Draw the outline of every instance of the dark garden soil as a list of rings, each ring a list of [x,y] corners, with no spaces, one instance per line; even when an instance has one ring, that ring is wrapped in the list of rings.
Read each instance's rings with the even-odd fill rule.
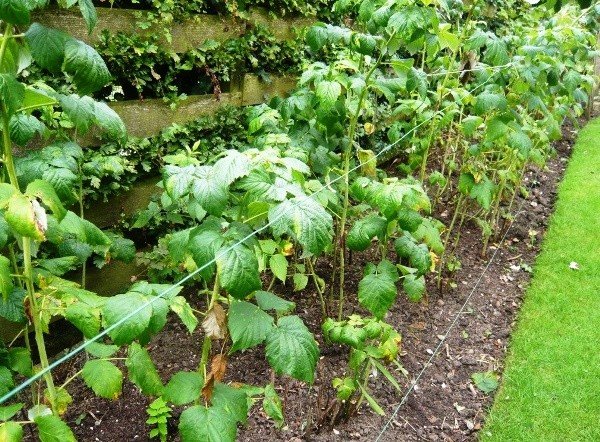
[[[310,387],[293,379],[276,377],[275,385],[284,402],[286,426],[280,431],[265,416],[258,405],[252,408],[247,426],[239,430],[238,441],[320,441],[375,440],[385,428],[380,441],[475,441],[493,397],[478,390],[471,381],[471,374],[491,370],[501,374],[511,331],[537,254],[554,204],[556,187],[564,171],[576,131],[566,128],[564,139],[555,145],[558,154],[543,171],[532,170],[526,174],[527,185],[531,190],[529,199],[516,201],[515,207],[520,208],[503,241],[491,244],[487,260],[480,257],[482,243],[480,229],[474,224],[465,223],[455,255],[463,266],[444,282],[445,290],[441,293],[434,280],[428,282],[427,299],[413,304],[401,295],[386,318],[403,336],[400,362],[408,375],[393,371],[404,391],[398,392],[381,376],[371,379],[369,390],[387,414],[379,418],[365,403],[349,422],[332,424],[334,391],[331,386],[331,378],[343,375],[347,357],[347,349],[324,343],[320,329],[321,318],[320,309],[313,290],[288,294],[297,304],[297,311],[319,341],[321,353],[315,384]],[[151,400],[142,395],[134,385],[126,381],[122,396],[116,401],[98,399],[79,379],[69,384],[68,390],[75,399],[65,418],[80,441],[148,441],[150,428],[146,425],[146,409]],[[150,352],[165,383],[177,370],[196,370],[200,358],[201,334],[198,330],[191,337],[180,321],[172,317],[165,329],[150,343]],[[264,385],[272,380],[272,373],[265,359],[263,348],[234,355],[229,359],[225,381]],[[77,372],[84,360],[82,356],[56,369],[55,375],[59,384]],[[349,271],[347,293],[355,294],[363,263],[355,255]],[[177,419],[182,410],[174,408],[169,440],[177,440]],[[349,295],[345,313],[360,312],[355,297]],[[426,368],[399,410],[401,400],[424,367]],[[451,212],[442,210],[437,216],[446,224],[450,223]],[[324,261],[317,273],[329,271]],[[445,336],[439,352],[431,356]]]

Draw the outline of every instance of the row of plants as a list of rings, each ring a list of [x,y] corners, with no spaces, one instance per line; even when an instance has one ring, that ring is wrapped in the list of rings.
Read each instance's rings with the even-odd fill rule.
[[[235,440],[238,424],[246,423],[249,407],[257,401],[278,427],[285,422],[275,384],[248,386],[224,382],[228,356],[262,347],[273,372],[313,384],[320,352],[317,340],[280,290],[289,284],[299,291],[309,287],[320,301],[324,343],[348,346],[348,367],[344,375],[333,380],[339,403],[331,422],[349,419],[365,401],[376,413],[385,413],[369,392],[370,374],[379,371],[397,390],[401,334],[385,321],[400,291],[416,302],[424,296],[427,274],[443,275],[456,237],[465,221],[478,221],[487,240],[502,231],[517,194],[523,192],[523,173],[530,164],[544,165],[564,119],[580,114],[593,84],[588,70],[596,39],[582,21],[600,12],[593,8],[582,15],[571,7],[554,16],[539,8],[499,36],[485,26],[475,4],[420,1],[341,0],[333,6],[338,13],[357,12],[352,28],[317,22],[306,34],[307,45],[314,54],[326,48],[330,63],[310,62],[302,71],[297,90],[289,97],[248,109],[246,133],[231,148],[208,158],[202,141],[172,136],[174,150],[161,157],[163,194],[131,225],[137,229],[153,225],[165,234],[151,258],[161,264],[150,282],[138,282],[127,292],[107,299],[61,277],[65,271],[95,256],[100,264],[113,256],[131,258],[131,244],[100,231],[64,206],[82,197],[60,192],[80,188],[46,173],[45,164],[82,176],[82,155],[73,142],[59,141],[15,163],[10,144],[22,128],[39,127],[42,112],[65,112],[66,132],[76,139],[95,123],[120,139],[123,125],[107,106],[83,96],[61,94],[42,84],[28,85],[20,74],[20,54],[28,49],[39,67],[69,74],[79,94],[93,93],[109,81],[106,66],[94,49],[58,31],[33,23],[24,34],[13,34],[14,26],[28,26],[30,10],[46,2],[26,3],[5,0],[0,3],[0,18],[5,23],[0,54],[5,176],[1,194],[7,254],[0,267],[3,294],[0,315],[33,326],[42,369],[48,366],[43,333],[51,316],[66,317],[92,342],[103,329],[109,337],[87,345],[88,360],[78,374],[98,396],[117,400],[126,377],[155,400],[148,410],[152,436],[166,441],[170,406],[184,407],[178,421],[181,440]],[[75,440],[72,432],[60,418],[72,400],[66,384],[56,386],[50,371],[33,389],[31,406],[25,395],[0,408],[0,434],[10,441],[22,439],[24,425],[35,423],[41,440]],[[165,325],[170,311],[192,332],[202,326],[201,355],[197,370],[177,372],[165,384],[145,347]],[[0,351],[0,395],[9,392],[19,377],[33,375],[30,342],[25,338],[25,347],[4,346]],[[193,295],[203,300],[203,311],[192,309],[178,287],[164,284],[183,269],[191,273]],[[363,274],[355,293],[346,287],[348,251],[362,254]],[[393,151],[401,165],[398,179],[377,167],[378,158]],[[455,210],[448,227],[431,216],[442,204]],[[84,17],[91,21],[90,2],[79,1]],[[348,317],[348,298],[361,306]],[[327,274],[320,271],[325,262],[332,264]],[[152,169],[147,157],[137,164]],[[179,133],[173,128],[160,136]]]

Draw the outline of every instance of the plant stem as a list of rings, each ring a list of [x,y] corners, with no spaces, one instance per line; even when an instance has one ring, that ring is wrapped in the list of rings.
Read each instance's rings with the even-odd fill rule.
[[[319,296],[321,307],[323,319],[328,317],[327,305],[324,298],[323,291],[321,287],[313,266],[312,260],[309,258],[306,260],[308,264],[317,292]]]
[[[203,341],[201,359],[198,370],[203,377],[206,378],[206,368],[211,349],[212,343],[211,338],[206,334]],[[220,281],[218,273],[216,275],[212,293],[207,312],[209,312],[217,301],[219,297],[220,291]]]

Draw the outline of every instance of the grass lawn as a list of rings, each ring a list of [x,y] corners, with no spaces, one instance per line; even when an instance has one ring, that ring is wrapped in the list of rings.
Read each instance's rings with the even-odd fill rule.
[[[534,267],[534,276],[525,298],[511,342],[501,387],[497,394],[486,425],[480,433],[480,441],[524,441],[551,442],[600,441],[600,118],[588,124],[580,133],[564,179],[560,186],[556,211],[551,220],[542,251]],[[578,263],[579,270],[570,269],[570,262]]]

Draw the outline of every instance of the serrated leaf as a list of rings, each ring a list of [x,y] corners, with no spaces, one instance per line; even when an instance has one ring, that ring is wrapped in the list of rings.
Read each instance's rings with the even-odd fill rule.
[[[25,25],[29,24],[30,18],[30,5],[27,1],[21,0],[0,0],[0,18],[2,21],[16,25]]]
[[[192,402],[196,400],[200,397],[201,392],[204,381],[201,375],[197,372],[178,372],[173,375],[165,387],[163,393],[163,398],[167,401],[172,403],[175,405],[184,405]]]
[[[59,221],[63,219],[67,212],[67,211],[63,206],[59,197],[50,183],[43,180],[36,179],[29,184],[26,189],[26,195],[39,199],[48,207]]]
[[[0,408],[0,421],[7,421],[9,420],[24,407],[25,403],[17,403],[12,405],[1,407]],[[2,440],[1,437],[0,440]]]
[[[142,348],[138,343],[132,343],[129,347],[128,356],[125,362],[128,370],[128,375],[130,380],[141,389],[144,394],[149,395],[161,395],[164,388],[155,366],[146,349]]]
[[[0,99],[5,105],[9,116],[11,116],[21,107],[25,94],[25,88],[23,84],[18,81],[13,74],[0,73]]]
[[[227,315],[219,303],[215,303],[211,309],[206,314],[202,323],[202,327],[207,337],[213,340],[217,340],[224,339],[226,332]]]
[[[484,393],[490,393],[497,389],[499,385],[498,381],[497,376],[493,371],[489,371],[485,372],[479,372],[473,373],[471,377],[476,386]]]
[[[203,224],[200,231],[191,238],[188,247],[190,249],[193,259],[197,266],[203,268],[199,272],[203,279],[207,282],[211,281],[215,271],[215,264],[212,262],[215,257],[218,250],[220,249],[224,242],[223,235],[218,231],[213,229],[209,226],[204,226]]]
[[[484,209],[488,210],[494,197],[495,187],[494,183],[486,177],[485,177],[477,183],[474,184],[470,192],[470,196],[478,202]]]
[[[29,115],[18,113],[12,116],[10,120],[10,136],[12,141],[21,146],[23,146],[28,142],[38,133],[41,135],[46,131],[46,127],[39,119],[32,115]]]
[[[502,111],[506,110],[507,106],[507,100],[505,96],[500,94],[495,94],[487,92],[484,92],[476,97],[476,99],[473,110],[477,115],[482,115],[486,113],[490,112],[494,110]]]
[[[33,375],[33,363],[31,358],[31,354],[29,350],[23,347],[14,347],[9,350],[8,354],[9,366],[11,370],[20,374],[28,377]]]
[[[94,107],[95,121],[98,126],[106,132],[111,139],[120,140],[127,136],[127,130],[125,124],[117,113],[105,103],[101,102],[95,102]]]
[[[497,38],[492,38],[487,41],[483,59],[484,62],[492,66],[498,66],[507,64],[509,61],[509,57],[506,45],[505,43]]]
[[[76,86],[80,94],[84,95],[92,93],[100,89],[111,80],[111,76],[104,62],[98,53],[90,46],[79,40],[72,39],[66,41],[64,48],[64,70],[71,75]]]
[[[0,365],[0,395],[4,395],[10,391],[14,385],[14,383],[11,371],[6,367]]]
[[[205,210],[210,214],[216,216],[220,216],[227,205],[229,197],[227,184],[218,173],[215,168],[208,166],[200,166],[195,168],[193,178],[190,185],[190,189],[194,197],[202,207]]]
[[[17,111],[25,111],[30,112],[37,109],[58,104],[57,100],[47,95],[41,90],[28,87],[25,89],[25,93],[21,107]]]
[[[118,398],[122,389],[123,376],[121,371],[114,364],[109,361],[97,359],[87,361],[84,366],[82,372],[82,377],[88,387],[92,389],[96,395],[107,399],[114,400]]]
[[[317,361],[319,357],[319,350],[316,342],[313,336],[298,316],[286,316],[279,319],[276,327],[271,330],[267,336],[266,341],[266,355],[269,362],[277,374],[285,373],[299,380],[312,384],[314,380],[314,373]]]
[[[362,33],[353,33],[350,39],[350,49],[361,54],[366,55],[372,55],[374,51],[377,46],[377,40],[371,35],[366,34]]]
[[[510,134],[507,138],[507,143],[509,147],[518,151],[523,157],[528,158],[529,152],[533,147],[533,143],[530,137],[525,133],[521,131],[515,131]]]
[[[483,122],[483,118],[477,116],[469,115],[462,120],[461,130],[465,136],[470,137],[474,135],[477,130]]]
[[[247,156],[235,150],[229,150],[224,157],[220,158],[213,166],[215,172],[224,183],[228,185],[232,183],[239,178],[246,176],[250,170],[250,163]]]
[[[105,327],[109,327],[119,323],[115,328],[111,330],[108,334],[116,345],[120,345],[129,344],[141,334],[149,327],[153,312],[153,306],[147,305],[147,298],[137,293],[129,293],[117,295],[108,299],[102,310],[103,322]],[[125,317],[133,311],[137,310],[139,307],[141,310],[120,324]]]
[[[78,0],[79,7],[83,17],[86,23],[88,34],[91,34],[97,22],[97,16],[95,8],[91,0]]]
[[[109,345],[96,342],[91,342],[86,345],[85,349],[89,354],[98,358],[107,358],[112,356],[118,351],[120,347],[115,345]]]
[[[368,274],[359,282],[358,291],[358,297],[360,304],[367,308],[376,318],[381,319],[393,304],[396,298],[397,290],[394,281],[388,275],[382,274]]]
[[[273,233],[277,236],[281,236],[285,234],[290,234],[297,240],[304,249],[312,254],[317,255],[331,244],[333,233],[333,220],[330,214],[318,203],[309,197],[296,197],[285,201],[274,207],[269,212],[269,219]]]
[[[309,279],[307,275],[299,273],[295,273],[293,276],[294,291],[298,291],[302,290],[307,286]]]
[[[65,311],[65,318],[79,329],[87,339],[91,339],[99,333],[101,325],[100,313],[100,309],[96,307],[93,307],[83,302],[75,302],[68,306]]]
[[[399,256],[404,258],[408,258],[410,265],[418,271],[418,276],[422,275],[428,272],[431,266],[431,257],[427,248],[424,244],[418,244],[408,235],[406,234],[395,241],[395,249]]]
[[[418,276],[410,273],[404,276],[403,283],[403,288],[407,295],[409,299],[414,302],[421,300],[425,291],[425,280],[423,276]]]
[[[237,428],[237,423],[230,413],[219,407],[206,407],[201,405],[197,405],[187,409],[181,414],[179,422],[179,432],[182,442],[230,442],[236,440]]]
[[[58,101],[63,111],[75,126],[78,132],[84,135],[95,120],[95,103],[92,98],[85,96],[80,97],[79,95],[73,94],[69,95],[57,94]]]
[[[70,170],[66,168],[53,167],[49,167],[43,172],[42,179],[50,183],[51,184],[62,201],[69,202],[74,202],[77,198],[75,190],[79,180],[78,176]]]
[[[235,351],[242,350],[256,346],[264,341],[268,333],[273,328],[273,318],[258,307],[253,304],[242,301],[235,301],[230,304],[228,315],[228,326],[233,345],[229,353],[234,353]]]
[[[193,310],[189,304],[184,297],[180,296],[175,296],[169,304],[170,309],[179,317],[190,333],[193,333],[198,324],[198,320],[194,314]]]
[[[211,402],[214,408],[220,408],[229,412],[234,420],[243,424],[246,424],[248,411],[248,405],[246,393],[242,390],[216,381],[214,388]]]
[[[29,198],[20,193],[15,193],[10,199],[8,203],[8,210],[6,211],[5,218],[10,227],[16,232],[22,236],[34,239],[38,241],[43,241],[44,237],[43,232],[41,228],[36,221],[36,218],[33,206]]]
[[[508,131],[508,126],[499,118],[495,117],[490,119],[487,123],[485,138],[487,142],[492,142],[501,138],[505,136]]]
[[[255,294],[256,300],[259,306],[263,310],[275,310],[279,314],[287,313],[295,309],[295,303],[286,300],[280,297],[269,292],[263,291],[256,291]]]
[[[76,442],[75,437],[68,425],[55,415],[36,416],[34,421],[38,428],[39,437],[41,442]]]
[[[275,276],[276,277],[285,284],[288,268],[288,262],[285,256],[281,254],[276,254],[269,257],[269,267]]]
[[[328,41],[328,34],[327,29],[325,24],[321,23],[317,23],[310,28],[309,29],[306,34],[306,42],[311,49],[311,50],[316,51],[320,50]]]
[[[323,80],[317,84],[315,93],[320,105],[327,109],[334,107],[336,102],[342,91],[341,85],[336,81],[329,81]]]
[[[346,241],[347,248],[357,251],[362,251],[367,249],[371,245],[371,241],[376,237],[382,241],[386,236],[388,222],[386,219],[375,214],[370,214],[365,217],[356,221],[348,233]]]
[[[23,430],[22,426],[18,423],[14,422],[5,422],[0,424],[0,441],[5,442],[20,442],[23,437]]]
[[[247,296],[254,291],[261,288],[261,282],[258,270],[258,262],[253,251],[243,245],[239,245],[231,249],[227,246],[223,247],[216,253],[217,257],[216,261],[217,269],[223,287],[234,297],[241,299]]]
[[[33,23],[25,33],[25,39],[31,51],[33,58],[42,68],[47,69],[52,72],[57,72],[61,70],[65,54],[65,43],[72,38],[69,35],[61,31],[49,28],[39,23]]]
[[[262,404],[264,410],[268,417],[274,420],[277,428],[281,428],[284,423],[283,408],[281,399],[275,390],[274,386],[271,384],[266,384],[264,391],[264,396]]]
[[[23,323],[27,320],[24,309],[24,299],[26,295],[26,291],[18,286],[12,290],[7,301],[0,297],[0,317],[4,318],[10,321],[19,323]]]

